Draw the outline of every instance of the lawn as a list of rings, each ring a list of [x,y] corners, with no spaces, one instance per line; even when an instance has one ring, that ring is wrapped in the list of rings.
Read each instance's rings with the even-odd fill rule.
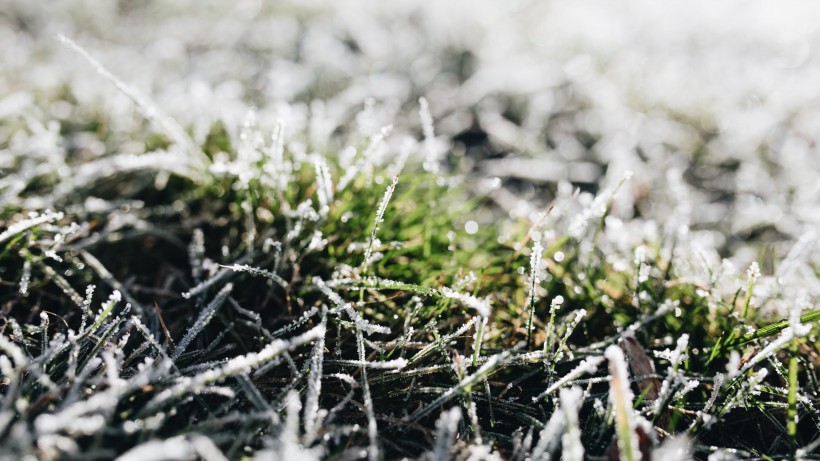
[[[509,2],[238,1],[58,2],[48,6],[12,0],[0,12],[5,57],[0,72],[0,460],[447,459],[550,460],[820,459],[820,306],[820,133],[817,5],[797,1],[774,7],[762,2],[658,6],[647,1]]]

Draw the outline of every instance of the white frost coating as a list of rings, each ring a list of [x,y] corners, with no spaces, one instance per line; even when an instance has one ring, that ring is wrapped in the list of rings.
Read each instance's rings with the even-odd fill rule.
[[[358,387],[358,382],[351,375],[343,373],[334,373],[326,376],[330,377],[334,377],[346,383],[352,387]]]
[[[620,459],[631,460],[639,460],[641,456],[638,446],[635,417],[633,411],[633,397],[629,383],[627,366],[623,352],[619,346],[611,345],[605,351],[605,356],[609,362],[609,369],[612,379],[610,385],[610,399],[615,408],[616,432],[618,434]]]
[[[473,335],[473,348],[472,353],[474,358],[476,358],[480,355],[483,337],[483,333],[486,329],[489,319],[486,317],[478,316],[479,320],[476,328]]]
[[[3,350],[7,356],[13,359],[15,368],[21,368],[25,366],[28,362],[25,355],[21,349],[11,341],[4,335],[0,333],[0,350]]]
[[[741,365],[741,357],[738,351],[730,351],[730,356],[726,366],[727,376],[728,380],[732,380],[739,374],[739,370]]]
[[[74,190],[90,184],[98,179],[130,171],[150,170],[171,173],[188,178],[195,182],[202,181],[200,172],[189,164],[189,157],[180,152],[159,150],[140,154],[117,154],[97,159],[81,164],[72,171],[72,176],[55,188],[55,195],[59,196],[67,194]]]
[[[289,176],[290,172],[284,169],[289,166],[285,161],[285,125],[283,120],[279,119],[275,128],[271,136],[271,146],[267,151],[271,161],[265,162],[265,168],[270,170],[267,172],[274,178],[274,186],[280,191],[284,191],[290,180]]]
[[[455,386],[450,388],[439,397],[423,408],[411,415],[410,420],[414,422],[422,418],[441,405],[461,394],[466,388],[474,385],[484,379],[509,359],[511,355],[510,351],[506,351],[491,357],[473,374],[465,377]]]
[[[540,281],[537,276],[537,270],[543,255],[543,248],[540,241],[536,241],[533,246],[533,248],[530,257],[530,261],[531,271],[530,275],[531,281],[536,280]]]
[[[90,329],[91,333],[101,326],[105,320],[111,313],[116,305],[118,303],[122,300],[122,296],[119,290],[115,290],[109,297],[107,301],[103,304],[96,317],[93,324],[91,325]]]
[[[781,283],[791,275],[799,266],[801,261],[808,257],[812,254],[812,250],[817,248],[816,242],[817,236],[815,230],[811,229],[802,234],[799,240],[793,246],[787,255],[778,267],[775,276]],[[759,268],[758,275],[759,277]]]
[[[233,272],[230,270],[237,266],[235,263],[230,269],[226,268],[221,270],[211,277],[204,281],[200,283],[188,291],[181,294],[181,296],[186,299],[189,299],[194,296],[199,294],[225,278]]]
[[[7,355],[0,355],[0,374],[1,374],[8,379],[7,383],[14,383],[18,380],[17,373],[15,373],[14,367],[9,359]],[[4,425],[0,425],[0,428],[4,428]]]
[[[379,204],[371,234],[362,265],[363,269],[367,268],[371,262],[373,246],[376,241],[377,243],[377,235],[380,225],[383,221],[387,206],[395,190],[398,181],[398,177],[393,177],[391,184],[387,187],[384,195]]]
[[[212,441],[206,437],[198,435],[192,436],[179,436],[170,438],[166,440],[151,440],[136,446],[118,457],[116,461],[165,461],[185,459],[190,459],[198,457],[206,461],[227,461],[226,457]]]
[[[324,336],[326,331],[324,326],[320,325],[288,341],[275,339],[259,352],[251,353],[228,360],[220,367],[200,373],[192,377],[184,377],[179,379],[177,384],[159,393],[148,403],[147,408],[156,407],[168,400],[184,394],[198,392],[208,385],[242,373],[246,373],[267,363],[284,352],[313,341]]]
[[[391,184],[387,187],[384,195],[379,205],[376,216],[374,231],[378,230],[378,227],[381,222],[383,222],[383,218],[388,204],[391,198],[396,186],[398,181],[398,177],[393,177]]]
[[[532,452],[531,459],[535,461],[548,461],[551,459],[550,454],[553,449],[557,447],[557,443],[561,438],[560,436],[564,430],[566,422],[561,411],[554,411],[547,423],[539,433],[539,440]]]
[[[362,366],[360,369],[361,376],[365,410],[368,422],[368,436],[369,440],[368,457],[370,461],[378,461],[381,457],[378,441],[378,428],[366,369]],[[363,362],[366,360],[363,336],[361,328],[356,328],[356,336],[359,360]]]
[[[559,309],[564,302],[564,297],[561,295],[557,295],[551,302],[551,310],[555,309]]]
[[[93,296],[96,286],[92,284],[86,287],[86,295],[82,302],[83,318],[83,322],[80,330],[84,330],[87,317],[90,317],[92,314],[91,307],[93,300]]]
[[[429,461],[435,461],[449,459],[454,441],[454,437],[457,435],[458,427],[462,417],[462,413],[460,407],[454,407],[442,413],[436,423],[436,440],[434,449],[424,455],[423,459]]]
[[[540,241],[535,241],[530,257],[530,269],[529,284],[528,303],[527,334],[528,339],[532,334],[533,321],[535,306],[536,301],[537,303],[537,288],[541,281],[538,275],[538,271],[543,252],[543,248]]]
[[[568,383],[586,374],[591,374],[595,373],[600,365],[605,359],[599,355],[594,357],[590,357],[584,360],[572,370],[557,381],[536,397],[533,398],[533,402],[539,400],[551,394]]]
[[[319,399],[321,392],[325,342],[325,335],[320,336],[314,345],[310,360],[311,362],[309,375],[307,380],[308,386],[305,399],[304,421],[305,431],[305,441],[308,446],[314,441],[318,431],[317,422],[319,411]],[[324,309],[320,326],[326,329],[326,309]]]
[[[579,427],[578,414],[579,409],[583,400],[583,391],[578,387],[573,387],[569,389],[561,389],[559,396],[560,400],[560,408],[565,420],[566,428],[561,438],[562,442],[562,453],[564,461],[583,461],[584,457],[584,449],[581,439],[581,431]]]
[[[23,266],[23,273],[20,280],[19,284],[19,288],[18,292],[23,296],[27,296],[28,292],[28,288],[31,278],[31,260],[25,259]]]
[[[426,171],[436,174],[439,172],[439,156],[435,146],[434,124],[427,99],[423,97],[419,97],[419,114],[422,126],[424,136],[425,156],[423,167]]]
[[[62,219],[64,216],[62,212],[55,213],[47,209],[43,214],[30,217],[30,218],[23,220],[9,226],[4,232],[0,233],[0,243],[1,243],[33,227],[46,223],[48,223]]]
[[[586,316],[587,312],[585,309],[580,309],[575,312],[575,318],[567,324],[564,334],[559,344],[557,352],[554,359],[556,362],[562,358],[564,353],[564,347],[572,333],[582,319]]]
[[[228,377],[250,370],[268,362],[285,351],[313,341],[325,336],[325,327],[320,325],[301,335],[296,337],[289,341],[279,340],[275,340],[270,343],[258,353],[251,353],[231,359],[220,368],[202,373],[192,378],[195,385],[202,385],[209,384]]]
[[[681,399],[684,395],[690,392],[700,385],[700,380],[686,380],[684,387],[675,393],[672,399],[674,401]]]
[[[126,386],[126,380],[120,378],[119,374],[121,363],[117,359],[112,351],[108,350],[104,350],[102,353],[102,357],[105,364],[106,375],[109,388],[114,389],[120,389]]]
[[[205,256],[205,247],[204,234],[201,228],[197,228],[193,230],[191,242],[188,247],[189,263],[192,269],[192,274],[196,282],[200,280],[203,268],[203,260]]]
[[[718,397],[725,380],[724,375],[718,372],[713,379],[713,389],[709,399],[704,407],[703,412],[708,412],[714,404]]]
[[[165,352],[165,348],[158,343],[150,331],[142,322],[137,316],[132,316],[131,321],[137,330],[146,340],[148,345],[152,346],[154,349],[164,356],[168,356]]]
[[[607,205],[615,196],[624,183],[630,180],[633,174],[631,171],[627,171],[615,187],[608,188],[595,197],[591,204],[577,215],[570,224],[568,231],[571,236],[576,239],[580,239],[586,232],[588,227],[591,222],[601,218],[606,213]]]
[[[362,154],[362,156],[356,164],[348,168],[345,173],[339,181],[337,185],[337,191],[343,191],[358,174],[362,170],[371,162],[374,160],[374,155],[376,151],[380,146],[386,137],[391,133],[393,126],[391,125],[387,125],[382,128],[379,133],[378,133],[372,137],[367,147]]]
[[[112,390],[92,395],[88,400],[82,400],[72,404],[53,414],[41,414],[34,421],[34,425],[39,434],[54,433],[60,431],[66,431],[70,433],[85,434],[93,434],[106,424],[106,418],[100,413],[109,413],[114,411],[119,401],[118,394]]]
[[[548,353],[551,346],[553,333],[554,335],[555,325],[554,321],[555,319],[555,315],[558,309],[560,309],[564,301],[563,296],[559,295],[551,300],[550,309],[550,315],[546,329],[545,334],[545,338],[543,346],[543,350],[544,354]]]
[[[224,303],[233,288],[233,284],[229,283],[222,288],[214,298],[200,313],[197,319],[177,345],[174,352],[173,359],[175,360],[181,356],[199,333],[206,327],[217,311]]]
[[[676,348],[672,355],[670,359],[672,369],[676,369],[679,367],[681,360],[685,358],[684,353],[688,345],[689,338],[689,334],[682,334],[677,341]]]
[[[187,441],[184,436],[178,436],[164,440],[151,440],[136,446],[117,458],[116,461],[162,461],[180,459],[189,459],[195,456],[193,448]]]
[[[678,373],[678,368],[681,362],[685,357],[684,353],[688,345],[689,338],[689,334],[682,334],[677,341],[676,349],[669,355],[670,365],[667,371],[667,376],[662,383],[658,398],[655,399],[653,412],[656,415],[660,414],[667,399],[672,383],[677,380],[684,382],[684,387],[689,385],[684,376]]]
[[[195,156],[201,167],[205,168],[211,162],[186,132],[184,128],[172,118],[163,113],[158,107],[136,90],[115,76],[87,51],[70,39],[60,34],[57,37],[60,42],[77,53],[89,62],[96,72],[108,80],[120,91],[135,103],[146,118],[154,122],[176,143]]]
[[[333,360],[331,363],[375,369],[386,369],[399,370],[405,368],[408,363],[407,359],[402,358],[384,361],[373,361],[351,360]]]
[[[333,186],[328,164],[322,156],[315,154],[312,157],[315,170],[317,191],[317,196],[319,203],[319,214],[326,217],[329,207],[333,200]]]
[[[359,328],[368,333],[381,333],[388,334],[392,331],[387,327],[373,324],[363,318],[355,311],[350,303],[344,302],[338,294],[334,292],[318,277],[314,277],[313,282],[322,292],[326,296],[337,305],[338,309],[344,311]]]
[[[456,331],[443,337],[438,341],[430,344],[426,346],[412,357],[410,361],[413,362],[422,357],[441,344],[447,344],[454,338],[460,336],[475,324],[481,317],[472,317],[467,323],[463,325]]]
[[[799,323],[799,316],[798,322],[790,321],[791,326],[784,329],[782,334],[775,340],[771,342],[763,349],[749,360],[737,373],[740,376],[760,362],[765,359],[797,337],[801,337],[807,335],[811,330],[812,326],[808,324],[804,325]]]
[[[708,400],[704,406],[703,409],[697,412],[697,417],[692,422],[686,432],[691,432],[698,424],[708,418],[711,418],[710,412],[720,394],[720,391],[725,381],[725,376],[721,373],[717,373],[713,380],[712,392]]]
[[[755,261],[750,264],[750,265],[746,272],[748,278],[751,283],[756,282],[760,278],[761,274],[759,264]]]
[[[652,459],[656,460],[671,461],[687,461],[693,459],[693,458],[690,452],[690,440],[684,435],[678,435],[666,439],[661,446],[652,452]]]
[[[277,283],[280,287],[287,288],[289,284],[282,277],[270,271],[263,269],[247,265],[234,264],[232,265],[219,266],[237,272],[245,272],[255,276],[260,276],[268,278]]]
[[[214,442],[209,439],[208,437],[196,435],[191,437],[191,442],[197,454],[205,461],[228,461],[228,460]]]
[[[439,291],[443,296],[460,301],[466,305],[476,310],[478,314],[485,318],[489,318],[491,311],[491,306],[489,300],[478,298],[472,295],[465,294],[451,289],[447,287],[443,287]]]
[[[285,403],[286,415],[284,429],[279,439],[283,446],[281,448],[283,455],[297,454],[299,450],[299,440],[298,440],[300,424],[299,417],[299,413],[302,408],[298,393],[294,390],[290,390],[285,397]],[[283,456],[284,460],[289,458]]]

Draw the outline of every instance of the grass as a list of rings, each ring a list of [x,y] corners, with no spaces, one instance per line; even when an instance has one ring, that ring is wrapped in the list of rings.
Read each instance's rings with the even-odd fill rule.
[[[469,236],[455,225],[488,205],[479,197],[468,198],[461,178],[406,171],[384,194],[386,178],[379,169],[355,179],[347,190],[337,190],[323,213],[312,164],[290,160],[293,176],[277,191],[259,169],[242,189],[233,175],[214,177],[200,185],[172,175],[164,191],[152,189],[152,171],[111,173],[70,193],[58,207],[108,190],[107,204],[141,201],[140,222],[109,231],[114,215],[88,213],[83,220],[57,214],[28,223],[7,210],[14,234],[4,238],[3,261],[7,286],[29,269],[26,292],[5,290],[3,446],[8,453],[34,453],[41,457],[112,456],[157,440],[180,440],[199,451],[193,437],[205,437],[230,459],[271,450],[306,450],[322,457],[335,457],[362,447],[373,457],[419,456],[435,447],[432,429],[444,409],[466,409],[450,453],[485,449],[510,458],[532,450],[538,437],[520,438],[519,428],[537,433],[560,407],[555,394],[530,402],[584,359],[600,357],[607,344],[616,344],[621,331],[633,331],[647,350],[663,351],[668,338],[687,333],[692,338],[679,368],[672,369],[658,414],[646,397],[633,409],[626,401],[616,404],[617,431],[622,459],[637,459],[627,416],[650,422],[671,414],[657,439],[689,435],[691,452],[698,457],[718,446],[783,457],[810,440],[820,423],[806,405],[813,392],[812,336],[796,337],[717,390],[712,380],[725,371],[730,353],[755,354],[789,324],[778,321],[740,337],[721,338],[745,323],[730,312],[745,307],[718,300],[718,315],[712,317],[708,303],[717,297],[698,287],[675,280],[672,263],[657,256],[624,271],[613,269],[600,252],[584,253],[581,240],[559,235],[543,243],[564,259],[550,258],[529,258],[523,244],[532,232],[527,222],[509,223],[514,239],[498,244],[499,226],[489,225]],[[606,373],[590,370],[562,383],[561,387],[579,386],[582,448],[590,455],[605,454],[613,429],[606,409]],[[286,415],[290,399],[312,394],[312,413]],[[732,429],[752,426],[769,435],[759,439],[744,437]],[[764,382],[747,381],[761,366],[775,370]],[[429,209],[417,197],[437,189],[436,209]],[[659,354],[657,378],[664,377],[668,356]],[[717,394],[711,405],[721,414],[701,413],[708,399]],[[814,310],[799,319],[808,325],[817,320]],[[788,379],[778,374],[780,362],[788,363]],[[612,385],[613,395],[631,391]],[[307,347],[321,338],[321,351]],[[481,314],[485,299],[493,308]],[[84,421],[79,431],[68,423]],[[194,242],[187,251],[179,242]],[[439,177],[452,185],[441,188]],[[530,276],[516,276],[519,267]]]
[[[712,455],[775,459],[817,457],[818,312],[811,295],[789,297],[773,289],[783,272],[739,274],[708,258],[694,232],[665,231],[623,236],[630,221],[616,217],[614,201],[631,185],[628,174],[593,195],[560,190],[547,208],[516,217],[500,211],[493,196],[499,189],[476,187],[480,180],[446,164],[436,151],[428,101],[420,102],[421,139],[410,141],[404,155],[396,155],[391,129],[355,130],[356,120],[373,115],[367,108],[348,119],[330,141],[313,145],[307,128],[285,129],[281,123],[250,113],[236,131],[215,120],[202,137],[167,116],[70,41],[64,40],[134,102],[154,125],[138,125],[126,133],[107,132],[105,114],[88,114],[58,128],[18,120],[2,142],[5,178],[0,226],[0,456],[21,459],[345,459],[356,458],[585,459],[707,458]],[[106,153],[90,160],[66,147],[31,162],[23,145],[62,145],[82,134],[106,143]],[[783,264],[816,279],[819,268],[787,253]],[[119,154],[117,139],[137,139],[146,152]],[[780,304],[787,320],[757,307]],[[465,222],[480,220],[477,230]]]

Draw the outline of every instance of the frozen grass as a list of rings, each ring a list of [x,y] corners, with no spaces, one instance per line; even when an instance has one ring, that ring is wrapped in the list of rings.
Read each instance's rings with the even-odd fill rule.
[[[820,430],[817,333],[820,261],[817,245],[817,158],[813,135],[805,127],[815,110],[780,94],[757,131],[740,138],[726,120],[753,117],[707,85],[694,102],[647,90],[628,101],[631,54],[607,62],[607,39],[630,40],[610,29],[581,41],[585,54],[544,46],[565,70],[559,80],[524,43],[550,43],[550,36],[529,42],[526,17],[543,12],[536,2],[508,10],[490,5],[423,7],[413,3],[370,10],[357,1],[342,6],[295,4],[255,9],[253,1],[207,7],[157,1],[139,12],[71,6],[59,17],[20,1],[2,14],[2,32],[17,41],[12,58],[0,73],[0,378],[0,459],[446,459],[594,459],[817,458]],[[597,19],[602,14],[565,5],[548,17]],[[451,36],[443,18],[492,41]],[[104,41],[126,33],[113,27],[126,17],[133,42]],[[389,47],[390,33],[412,38],[410,49]],[[765,148],[777,136],[788,146],[785,158]],[[741,26],[732,49],[755,39]],[[273,55],[283,55],[261,78],[259,66]],[[634,18],[659,19],[647,4]],[[415,61],[426,45],[435,61]],[[74,32],[80,26],[75,42],[49,34]],[[215,36],[205,24],[222,14]],[[498,69],[519,69],[512,83]],[[507,13],[518,19],[519,29],[500,19]],[[194,58],[178,69],[187,48]]]

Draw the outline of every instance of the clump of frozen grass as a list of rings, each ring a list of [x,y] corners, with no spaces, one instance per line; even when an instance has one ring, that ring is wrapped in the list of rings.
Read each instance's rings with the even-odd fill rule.
[[[439,405],[446,403],[460,395],[467,389],[484,379],[510,358],[510,353],[505,352],[488,358],[483,365],[476,370],[473,374],[463,377],[456,386],[450,388],[435,400],[423,408],[419,409],[410,416],[410,421],[417,421],[431,412]]]
[[[98,63],[119,69],[117,56],[92,57],[68,43],[143,111],[160,133],[154,140],[124,107],[87,79],[88,68],[64,77],[52,67],[36,67],[73,93],[70,99],[55,94],[41,77],[14,84],[15,62],[0,77],[0,86],[19,92],[0,100],[0,114],[11,121],[0,129],[0,246],[3,281],[13,288],[3,297],[0,368],[0,456],[38,453],[44,458],[87,457],[320,458],[455,456],[569,459],[600,456],[610,425],[603,403],[582,408],[607,386],[629,392],[625,366],[609,380],[599,369],[605,348],[626,329],[652,349],[668,347],[661,395],[647,412],[660,417],[680,404],[704,404],[694,386],[727,369],[727,383],[716,377],[702,411],[693,418],[688,406],[677,410],[702,456],[725,420],[742,419],[752,407],[789,413],[784,435],[811,451],[810,441],[800,440],[795,417],[814,390],[797,378],[798,341],[810,342],[814,312],[792,310],[785,326],[764,316],[802,298],[809,307],[818,294],[813,239],[797,237],[813,220],[816,161],[796,140],[807,139],[800,114],[786,131],[791,159],[746,160],[725,127],[711,131],[708,113],[692,131],[675,110],[634,113],[611,86],[600,85],[597,53],[566,65],[566,84],[555,85],[524,51],[488,55],[472,36],[443,52],[449,34],[423,34],[440,62],[460,62],[458,79],[440,78],[432,85],[406,74],[419,49],[392,51],[386,38],[435,23],[425,8],[410,22],[401,6],[386,6],[380,14],[353,4],[326,30],[311,23],[326,7],[306,11],[295,37],[290,17],[238,8],[223,15],[225,32],[247,27],[238,41],[250,46],[224,51],[217,42],[202,48],[196,29],[206,13],[195,11],[189,20],[170,10],[156,23],[180,44],[155,48],[203,50],[230,61],[237,80],[251,76],[262,101],[278,101],[250,111],[241,92],[217,70],[176,79],[163,63],[180,61],[169,54],[119,80]],[[444,167],[440,140],[455,141],[446,165],[488,175],[522,179],[520,167],[494,172],[469,142],[475,128],[488,138],[479,148],[555,160],[548,168],[531,168],[524,180],[559,185],[553,211],[536,214],[541,204],[521,201],[496,177],[491,198],[503,211],[524,210],[525,226],[494,219],[496,211],[458,194],[465,188],[478,200],[487,192]],[[741,235],[771,235],[797,241],[780,265],[759,259],[767,273],[739,292],[722,267],[750,263],[756,241],[720,261]],[[283,55],[268,86],[244,50],[260,53],[247,39],[278,49],[301,49],[299,58]],[[481,18],[488,6],[482,3],[451,17],[477,26],[501,44],[525,30]],[[427,99],[420,99],[421,143],[413,119],[397,113],[419,84],[441,116],[435,133]],[[610,182],[628,168],[637,172],[628,188],[579,193],[578,183],[595,188],[605,163]],[[462,244],[450,221],[461,212],[489,227]],[[779,403],[760,397],[783,372],[778,361],[789,359],[789,386]],[[534,69],[516,76],[515,88],[503,88],[492,72],[522,66]],[[727,188],[750,202],[712,203],[703,190]],[[632,412],[629,395],[612,398],[617,429]],[[253,14],[278,17],[276,38],[259,28]],[[390,181],[401,169],[411,199],[402,201]],[[120,34],[119,27],[70,27],[88,34]],[[361,78],[360,62],[378,62],[389,67]],[[529,349],[543,340],[542,350],[519,353],[523,316]],[[539,234],[528,261],[519,257],[533,228]],[[316,52],[333,49],[340,67],[329,69]],[[739,179],[699,187],[717,172]],[[738,306],[745,301],[742,325],[725,312]],[[718,343],[719,334],[736,329],[746,335]],[[134,89],[150,85],[156,105]],[[93,21],[76,8],[67,21]],[[115,24],[117,15],[101,9],[99,19]],[[79,222],[73,231],[58,225],[67,218]],[[716,351],[713,364],[703,364],[705,350]]]
[[[184,162],[193,160],[200,169],[204,169],[211,162],[193,141],[182,126],[173,119],[158,109],[156,105],[130,86],[118,78],[106,68],[94,57],[72,40],[62,35],[58,35],[58,40],[81,56],[93,67],[95,71],[109,81],[134,102],[145,117],[155,123],[173,140],[186,152],[187,156],[177,156],[177,160]],[[200,172],[189,168],[190,176],[201,180]]]
[[[337,306],[330,312],[334,314],[341,312],[345,312],[356,325],[360,329],[368,334],[377,333],[389,334],[391,332],[390,328],[383,326],[374,324],[360,316],[351,303],[344,301],[338,294],[334,292],[319,278],[314,278],[313,282],[325,296],[333,302]]]
[[[739,388],[735,393],[731,394],[727,400],[722,406],[719,412],[720,416],[730,411],[740,404],[749,400],[760,394],[761,390],[760,385],[769,373],[768,369],[763,368],[750,375],[747,379],[742,382]]]

